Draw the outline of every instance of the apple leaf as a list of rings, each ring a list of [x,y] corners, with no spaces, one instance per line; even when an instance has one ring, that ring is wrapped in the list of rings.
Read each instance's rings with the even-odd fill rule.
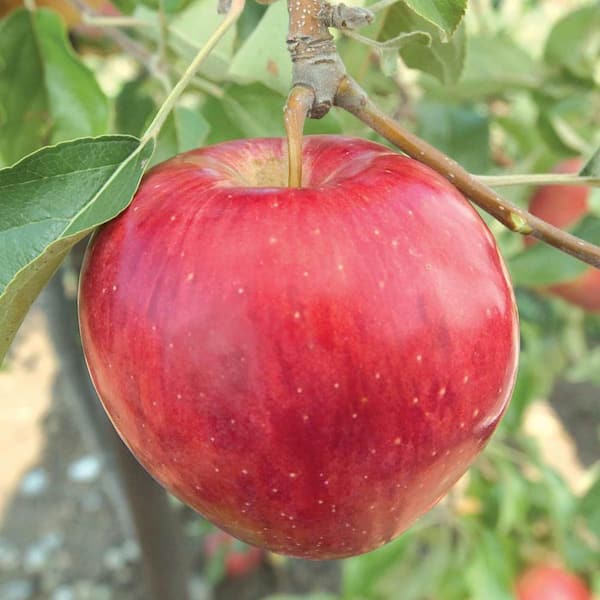
[[[568,13],[555,24],[548,37],[544,53],[545,61],[549,64],[562,67],[569,71],[574,76],[593,81],[597,71],[598,59],[600,52],[600,4],[595,2],[576,11]]]
[[[0,23],[0,101],[3,106],[0,124],[0,154],[8,165],[50,141],[54,143],[69,139],[104,134],[108,123],[108,102],[91,72],[75,55],[68,41],[66,31],[60,16],[52,10],[40,9],[33,12],[22,10],[16,10]]]
[[[543,397],[551,392],[555,374],[555,367],[557,363],[555,354],[556,345],[550,344],[543,345],[538,342],[533,349],[522,350],[519,360],[519,367],[509,409],[504,416],[500,426],[504,430],[513,433],[520,429],[525,412],[530,403],[537,398]],[[537,331],[526,326],[528,332],[535,332],[528,337],[537,337]],[[524,341],[523,346],[527,343],[527,337],[523,336]],[[500,518],[507,520],[509,516],[504,516]],[[547,363],[540,361],[546,359]],[[519,313],[521,306],[519,302]],[[561,362],[559,369],[563,366]]]
[[[258,83],[242,86],[233,84],[227,87],[223,98],[209,98],[202,107],[202,114],[208,123],[218,123],[218,127],[212,127],[205,143],[211,144],[230,139],[260,137],[283,136],[285,132],[282,112],[286,97]],[[305,127],[305,134],[328,133],[340,133],[341,130],[337,114],[332,111],[320,120],[308,120]]]
[[[555,284],[574,279],[585,271],[586,266],[576,259],[544,243],[538,243],[508,261],[511,275],[514,284],[535,287]]]
[[[186,107],[176,106],[170,114],[163,126],[157,141],[157,147],[151,162],[152,165],[160,163],[177,154],[201,147],[208,136],[210,125],[200,112]]]
[[[546,505],[551,522],[552,528],[560,546],[568,536],[572,525],[573,519],[577,506],[575,497],[558,472],[541,459],[537,465],[541,473],[542,479],[540,483],[543,487],[543,494],[546,500]]]
[[[291,63],[288,51],[285,44],[285,33],[288,27],[288,14],[286,2],[276,2],[269,7],[254,30],[237,51],[233,58],[227,75],[234,81],[240,83],[252,83],[259,82],[279,93],[285,95],[289,92],[291,81]]]
[[[467,0],[404,0],[404,3],[410,7],[416,13],[437,27],[442,32],[442,36],[448,39],[456,30],[460,24],[465,14],[467,6]]]
[[[413,542],[413,537],[409,531],[399,538],[377,550],[361,556],[347,559],[344,564],[342,588],[344,597],[356,597],[361,598],[370,596],[376,583],[381,576],[398,562],[404,560]]]
[[[236,42],[236,48],[239,48],[255,30],[264,16],[270,5],[262,4],[255,2],[250,2],[245,4],[245,7],[236,24],[236,31],[237,35]]]
[[[460,81],[452,85],[440,85],[435,82],[426,82],[426,88],[443,102],[447,102],[449,99],[473,101],[491,96],[504,96],[508,93],[517,90],[535,90],[544,83],[544,68],[540,65],[505,32],[494,36],[469,36],[468,48]]]
[[[370,596],[377,598],[395,598],[398,590],[398,581],[402,581],[402,600],[420,600],[433,597],[436,584],[449,566],[454,551],[452,547],[451,532],[447,530],[437,532],[434,544],[430,544],[424,534],[419,541],[413,540],[409,555],[398,561],[388,570],[382,573]]]
[[[581,499],[577,500],[575,515],[576,527],[570,529],[566,537],[566,549],[565,554],[570,568],[580,572],[593,572],[597,570],[598,558],[598,544],[600,540],[600,477],[596,476],[595,480]]]
[[[397,36],[378,43],[378,48],[381,58],[381,67],[384,74],[391,77],[397,70],[398,52],[405,46],[415,43],[421,44],[426,47],[431,47],[432,41],[431,36],[424,32],[417,31],[413,32],[401,33]]]
[[[337,596],[325,593],[315,593],[313,594],[304,594],[300,595],[288,594],[282,594],[270,595],[262,599],[265,600],[337,600]]]
[[[151,119],[157,108],[149,92],[146,91],[145,87],[148,82],[148,78],[145,74],[124,84],[115,101],[116,123],[119,133],[137,136],[141,136]]]
[[[44,148],[26,157],[12,167],[0,170],[0,363],[29,307],[56,270],[72,246],[99,225],[113,218],[129,204],[153,150],[153,142],[141,145],[138,139],[127,136],[106,136],[93,139],[85,138]]]
[[[595,483],[591,486],[583,498],[579,501],[578,510],[578,515],[584,519],[586,526],[596,539],[600,541],[600,474],[596,479]]]
[[[545,137],[555,149],[562,153],[588,154],[589,146],[596,133],[589,125],[589,119],[594,117],[597,112],[597,99],[594,93],[566,97],[555,103],[544,106],[545,111],[541,113],[539,124]]]
[[[518,529],[521,523],[525,522],[529,505],[529,496],[527,487],[525,481],[520,477],[516,467],[509,462],[502,462],[498,461],[496,465],[502,485],[498,486],[499,502],[499,507],[497,529],[500,535],[508,537],[513,529]]]
[[[452,37],[448,38],[437,26],[414,11],[406,4],[399,2],[387,9],[384,24],[377,37],[378,42],[385,42],[389,40],[398,39],[400,35],[408,33],[413,34],[412,38],[406,39],[399,49],[399,54],[408,67],[418,69],[432,75],[444,83],[452,83],[457,81],[461,74],[465,58],[466,40],[464,26],[460,26]],[[429,43],[424,46],[424,36],[429,37]],[[417,32],[421,35],[413,35]]]
[[[146,0],[141,0],[142,4],[154,9],[158,10],[161,6],[161,1],[162,1],[162,7],[166,14],[172,14],[176,13],[180,11],[188,4],[188,0]]]
[[[490,165],[489,117],[473,107],[459,106],[454,106],[444,103],[424,100],[416,107],[418,119],[418,134],[432,144],[458,162],[471,172],[487,172]],[[468,144],[464,144],[466,139],[470,140]]]
[[[113,5],[118,8],[121,13],[126,14],[131,14],[135,9],[137,4],[137,0],[110,0]]]
[[[537,243],[508,261],[513,281],[516,285],[541,286],[554,284],[574,279],[590,267],[584,263],[569,255],[543,243]],[[589,216],[582,220],[572,232],[576,236],[595,244],[600,243],[600,219]]]
[[[598,148],[590,158],[582,169],[580,174],[586,176],[591,176],[600,177],[600,148]]]
[[[539,159],[539,148],[544,147],[541,135],[536,126],[538,115],[537,107],[528,94],[513,94],[515,110],[503,115],[493,115],[493,123],[501,129],[507,140],[506,144],[513,148],[515,153],[522,158],[514,167],[522,171],[528,170],[533,171],[550,169],[555,161],[554,156],[546,159],[547,153]],[[526,191],[520,191],[520,197],[524,198]]]
[[[574,383],[590,383],[600,387],[600,347],[596,346],[589,348],[585,354],[569,367],[567,377],[569,382]],[[593,314],[592,318],[596,317]]]
[[[471,593],[470,598],[484,598],[488,600],[512,600],[513,596],[511,592],[512,577],[510,561],[505,559],[513,554],[507,546],[508,542],[498,536],[493,532],[482,528],[477,533],[477,551],[473,560],[465,570],[464,577]]]
[[[217,13],[214,0],[193,0],[181,11],[171,19],[169,27],[169,45],[188,62],[192,59],[212,34],[224,17]],[[234,52],[235,31],[232,27],[221,39],[200,67],[200,73],[216,81],[221,81],[226,78],[227,71]],[[155,21],[156,17],[154,12],[149,16],[149,9],[143,10],[138,8],[135,14]]]

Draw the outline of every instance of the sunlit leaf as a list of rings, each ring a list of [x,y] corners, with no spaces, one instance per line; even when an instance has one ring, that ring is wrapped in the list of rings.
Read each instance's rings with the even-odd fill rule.
[[[44,148],[26,157],[12,167],[0,170],[0,362],[4,356],[20,324],[31,304],[56,270],[72,246],[100,224],[112,219],[128,205],[138,185],[153,148],[152,142],[140,147],[139,139],[123,136],[107,136],[94,139],[82,139]]]

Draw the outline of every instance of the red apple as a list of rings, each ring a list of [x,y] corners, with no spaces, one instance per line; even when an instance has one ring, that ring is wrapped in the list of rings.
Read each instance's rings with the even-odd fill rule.
[[[246,542],[285,554],[314,558],[338,558],[370,551],[398,535],[440,499],[468,467],[493,432],[508,402],[514,382],[518,351],[518,321],[512,289],[493,236],[472,207],[449,182],[424,165],[368,141],[324,135],[305,139],[303,189],[286,188],[286,147],[281,138],[229,142],[182,154],[149,171],[129,209],[102,229],[90,245],[81,277],[80,316],[83,345],[93,380],[110,418],[135,455],[160,483],[221,528]]]
[[[560,228],[571,228],[586,215],[589,209],[589,188],[585,186],[548,185],[540,188],[535,192],[531,199],[529,208],[531,213]],[[547,291],[589,311],[600,311],[600,270],[590,267],[574,279],[543,288]],[[581,158],[572,158],[561,162],[553,171],[557,173],[576,173],[584,166]],[[535,241],[531,238],[527,238],[528,245]]]
[[[591,593],[584,582],[577,576],[561,568],[541,565],[531,568],[523,573],[519,578],[516,585],[517,600],[592,600]]]
[[[218,555],[222,555],[225,573],[232,577],[239,577],[251,572],[257,568],[262,561],[264,552],[262,549],[250,546],[245,546],[235,538],[224,532],[220,531],[216,531],[209,534],[204,538],[203,543],[204,553],[208,558],[212,558]]]

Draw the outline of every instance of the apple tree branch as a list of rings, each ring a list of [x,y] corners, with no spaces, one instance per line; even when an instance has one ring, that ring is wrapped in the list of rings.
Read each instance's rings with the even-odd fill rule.
[[[292,88],[299,86],[312,93],[312,107],[298,102],[291,104],[289,99],[286,109],[286,121],[297,111],[293,138],[288,138],[290,158],[293,147],[298,148],[298,128],[302,128],[304,117],[321,118],[335,105],[349,112],[411,157],[427,165],[445,177],[469,199],[512,231],[526,235],[531,235],[595,267],[600,269],[600,248],[551,225],[501,197],[481,180],[469,173],[455,161],[417,136],[405,130],[376,106],[358,84],[347,75],[329,28],[351,29],[370,22],[374,14],[369,10],[347,7],[341,4],[334,6],[324,0],[288,0],[289,24],[288,47],[292,60]],[[299,169],[297,154],[295,166],[290,165],[290,176],[294,170],[297,184]],[[305,90],[302,95],[305,99],[310,97]]]
[[[427,165],[445,177],[472,201],[512,231],[527,235],[531,235],[595,267],[600,269],[600,248],[553,226],[523,209],[500,197],[496,192],[469,173],[455,161],[417,136],[404,129],[395,121],[380,110],[354,80],[346,76],[339,86],[335,101],[337,105],[351,113],[410,156]]]

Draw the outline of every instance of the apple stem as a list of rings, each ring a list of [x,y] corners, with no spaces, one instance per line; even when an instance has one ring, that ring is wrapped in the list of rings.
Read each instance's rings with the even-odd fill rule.
[[[288,156],[288,187],[294,188],[298,188],[302,186],[302,139],[305,120],[315,100],[315,95],[312,89],[301,85],[297,85],[292,88],[288,97],[284,110],[284,119],[287,138]]]
[[[292,89],[301,86],[313,92],[312,105],[306,113],[302,102],[295,109],[296,100],[290,95],[286,109],[286,130],[288,134],[288,153],[290,160],[289,186],[293,186],[301,181],[301,149],[301,130],[305,115],[311,118],[322,118],[333,105],[345,109],[408,155],[427,165],[445,177],[474,203],[495,218],[510,230],[525,235],[531,235],[595,267],[600,269],[600,248],[551,225],[501,197],[487,185],[514,185],[518,183],[541,183],[539,179],[524,180],[522,176],[511,176],[510,184],[506,178],[479,178],[469,173],[455,161],[418,137],[404,129],[376,106],[362,89],[346,72],[328,28],[333,27],[343,30],[353,29],[371,21],[374,13],[364,9],[355,9],[340,5],[334,6],[323,0],[288,0],[289,24],[288,47],[292,60]],[[570,184],[597,183],[597,178],[571,178],[565,180]],[[379,8],[388,5],[388,0],[383,0],[374,7]],[[309,95],[305,94],[303,101],[308,102]]]
[[[569,174],[515,174],[506,176],[490,176],[476,175],[477,180],[486,185],[494,187],[521,185],[581,185],[593,187],[600,187],[600,177],[592,177]]]
[[[373,20],[373,13],[368,9],[357,7],[348,7],[342,4],[334,5],[324,0],[287,0],[289,19],[289,28],[287,44],[292,62],[292,87],[284,111],[285,128],[288,141],[288,158],[289,162],[288,187],[302,187],[302,138],[305,118],[319,119],[326,115],[334,104],[334,99],[339,85],[345,76],[345,67],[338,54],[334,39],[329,30],[330,27],[341,29],[353,29],[369,23]]]
[[[142,145],[152,138],[156,139],[161,128],[172,109],[187,86],[193,79],[200,65],[228,30],[238,19],[244,8],[245,0],[234,0],[227,6],[228,10],[224,19],[215,30],[199,51],[179,80],[175,85],[158,111],[153,120],[142,137]]]
[[[493,190],[468,172],[448,156],[415,135],[405,130],[395,121],[378,108],[356,82],[346,75],[340,83],[335,99],[335,104],[349,112],[411,157],[427,165],[445,177],[472,201],[511,230],[526,235],[531,235],[595,267],[600,269],[600,248],[551,225],[501,197]]]
[[[333,105],[338,87],[346,73],[345,67],[338,54],[333,36],[328,28],[353,29],[372,22],[373,14],[370,10],[358,7],[348,7],[342,4],[333,5],[324,0],[288,0],[289,30],[287,43],[292,62],[292,87],[301,86],[312,90],[314,97],[308,114],[310,118],[317,119],[323,117]]]

